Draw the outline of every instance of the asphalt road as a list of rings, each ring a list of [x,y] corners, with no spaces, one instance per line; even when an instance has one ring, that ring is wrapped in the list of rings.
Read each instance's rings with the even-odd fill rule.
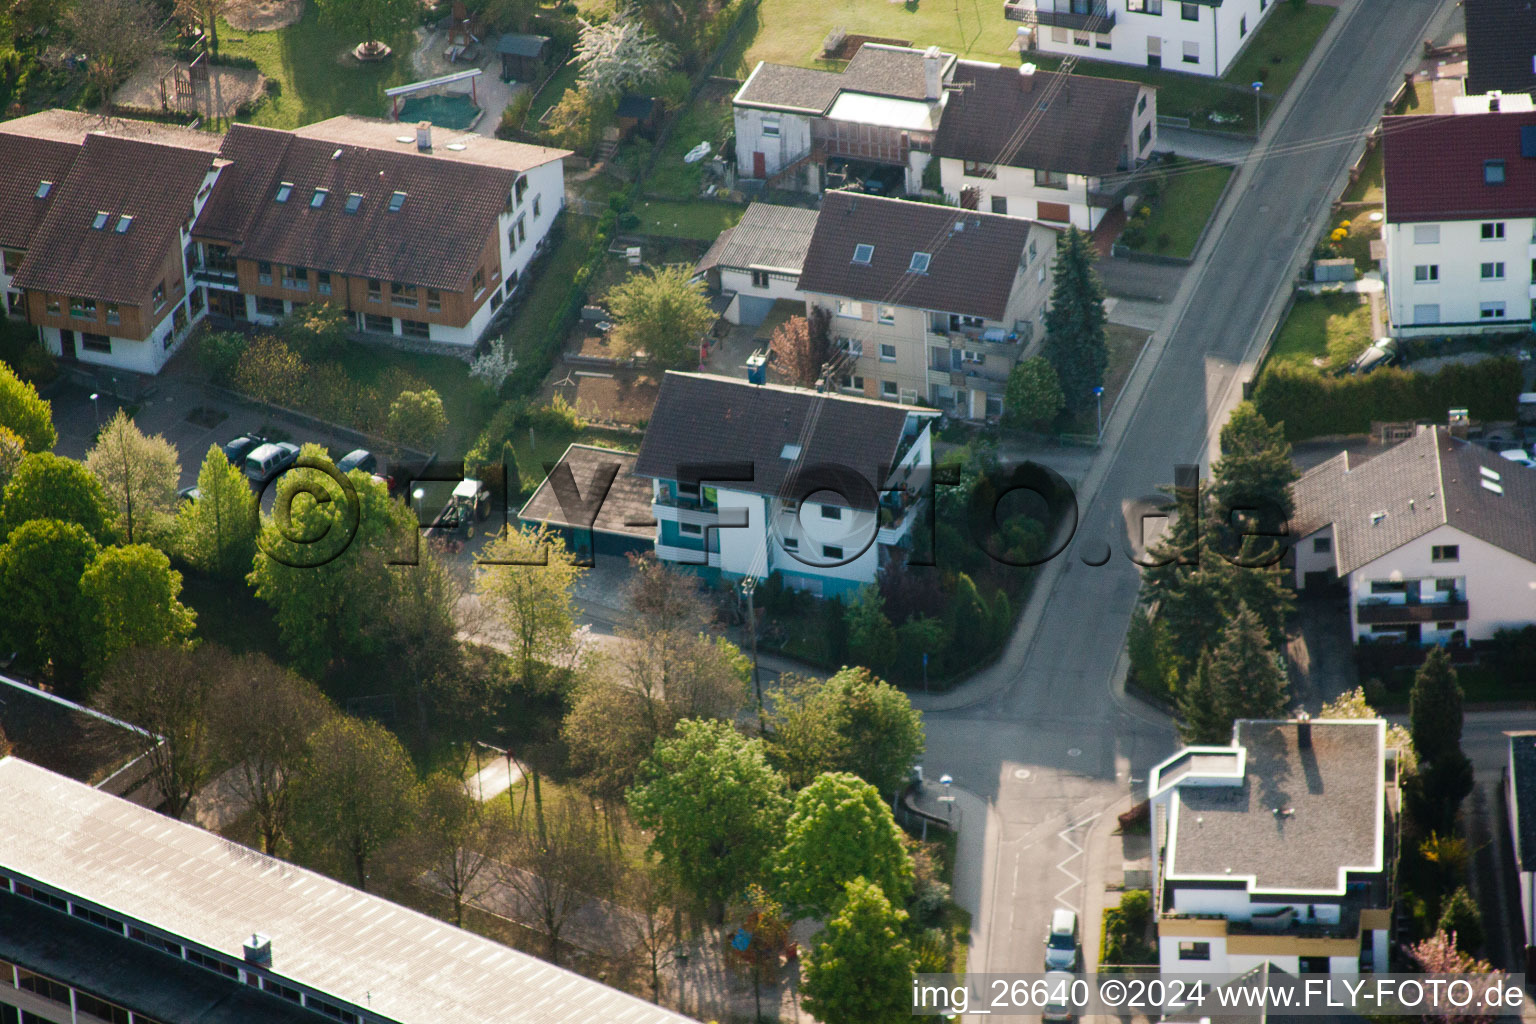
[[[1191,269],[1174,302],[1171,330],[1155,338],[1106,434],[1105,450],[1078,489],[1082,523],[1070,547],[1044,571],[1038,585],[1045,601],[1027,614],[999,665],[967,690],[987,693],[963,708],[928,711],[929,776],[944,772],[990,806],[971,972],[1038,971],[1048,914],[1057,905],[1097,910],[1097,888],[1106,865],[1080,852],[1088,833],[1130,802],[1131,783],[1174,748],[1174,732],[1164,717],[1114,695],[1114,680],[1138,586],[1137,570],[1123,554],[1123,502],[1150,494],[1173,477],[1174,464],[1200,462],[1208,450],[1213,428],[1240,396],[1240,381],[1258,350],[1348,163],[1442,6],[1442,0],[1394,0],[1390,4],[1350,1],[1339,13],[1336,30],[1310,78],[1281,106],[1275,123],[1243,169],[1201,258]],[[1096,942],[1097,922],[1084,919],[1085,943]]]

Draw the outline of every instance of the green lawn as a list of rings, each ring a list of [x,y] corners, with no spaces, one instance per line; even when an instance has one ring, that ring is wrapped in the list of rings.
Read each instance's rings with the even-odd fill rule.
[[[402,351],[379,345],[350,344],[340,360],[350,378],[364,386],[371,384],[390,368],[398,368],[419,378],[439,393],[449,420],[449,429],[439,443],[439,452],[446,458],[460,458],[483,428],[495,406],[496,396],[482,383],[469,375],[469,367],[463,360],[450,356]]]
[[[882,0],[763,0],[759,13],[744,26],[740,57],[727,57],[720,73],[743,78],[760,61],[816,67],[823,37],[836,25],[850,33],[911,40],[917,46],[935,44],[966,57],[1014,65],[1020,57],[1009,49],[1020,23],[1005,19],[1002,3],[992,0],[954,3],[910,2],[899,5]],[[1197,127],[1212,127],[1205,115],[1213,111],[1236,119],[1216,127],[1251,131],[1254,102],[1250,82],[1265,81],[1265,107],[1270,110],[1288,87],[1335,13],[1334,7],[1308,5],[1299,10],[1278,2],[1253,40],[1222,81],[1171,71],[1083,59],[1077,63],[1077,73],[1147,82],[1159,86],[1158,109],[1162,115],[1193,117]],[[1055,69],[1060,59],[1035,53],[1029,58],[1044,68]],[[1178,17],[1177,7],[1170,7],[1167,17]]]
[[[276,95],[269,95],[251,119],[254,123],[279,128],[293,128],[345,113],[384,117],[390,109],[383,89],[416,80],[410,57],[416,41],[409,28],[386,40],[395,50],[385,61],[363,65],[350,58],[350,50],[363,40],[355,33],[335,31],[319,21],[318,4],[310,3],[299,23],[273,32],[242,32],[221,21],[219,27],[220,52],[225,55],[245,57],[256,61],[264,75],[276,85]]]
[[[702,141],[709,141],[714,152],[718,152],[733,132],[731,99],[734,91],[727,87],[711,87],[703,90],[696,101],[681,114],[645,183],[645,193],[681,200],[693,199],[699,194],[705,160],[686,165],[683,156]]]
[[[560,238],[554,251],[537,266],[533,282],[521,306],[513,315],[504,335],[520,362],[531,366],[539,364],[546,358],[545,352],[558,350],[561,339],[551,339],[547,335],[559,321],[572,282],[583,263],[596,235],[595,220],[567,214],[562,218]]]
[[[1329,294],[1320,296],[1302,295],[1298,297],[1275,342],[1268,358],[1270,362],[1285,362],[1300,365],[1314,365],[1314,360],[1325,359],[1329,368],[1345,367],[1371,343],[1371,323],[1368,303],[1356,294]]]
[[[713,241],[721,232],[735,225],[746,208],[734,204],[712,201],[677,202],[654,200],[642,202],[634,209],[641,222],[639,230],[646,234],[668,237]]]
[[[546,475],[544,466],[556,464],[571,443],[579,443],[633,452],[638,450],[640,437],[623,432],[588,426],[576,432],[534,430],[532,440],[525,430],[513,442],[525,497],[530,495]]]
[[[525,126],[531,129],[547,111],[556,105],[567,90],[574,86],[580,70],[579,65],[572,61],[562,66],[534,98],[530,106]]]
[[[1166,188],[1154,205],[1146,229],[1143,250],[1157,254],[1186,258],[1190,257],[1235,168],[1229,165],[1205,164],[1179,158],[1166,165]]]

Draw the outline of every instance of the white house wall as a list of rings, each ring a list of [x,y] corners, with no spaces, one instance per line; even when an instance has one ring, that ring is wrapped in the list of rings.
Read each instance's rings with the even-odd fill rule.
[[[805,302],[805,293],[798,288],[798,276],[770,271],[766,288],[753,284],[751,269],[725,268],[720,269],[721,292],[735,292],[740,296],[747,296],[771,301],[786,300],[797,302]],[[739,306],[734,302],[727,314],[727,321],[734,323],[740,323]]]
[[[1396,337],[1515,330],[1531,320],[1533,279],[1531,273],[1534,219],[1526,218],[1487,222],[1504,224],[1504,238],[1483,240],[1481,220],[1429,222],[1422,224],[1389,222],[1383,232],[1387,253],[1386,274],[1391,330]],[[1481,277],[1483,263],[1504,263],[1504,278],[1486,281]],[[1482,318],[1483,303],[1504,302],[1504,318]],[[1434,280],[1417,280],[1416,267],[1435,267]],[[1418,240],[1433,236],[1439,241]]]
[[[1161,66],[1167,70],[1207,76],[1224,75],[1279,0],[1228,0],[1218,8],[1198,3],[1198,20],[1184,20],[1180,0],[1163,0],[1161,16],[1127,9],[1127,0],[1107,0],[1107,9],[1117,20],[1111,32],[1098,34],[1041,26],[1037,30],[1037,46],[1041,51],[1148,67],[1149,38],[1160,40]],[[1194,61],[1185,61],[1185,43],[1195,43]],[[1039,0],[1041,8],[1050,8],[1051,0]]]
[[[498,215],[499,248],[503,281],[521,280],[541,243],[547,235],[564,203],[563,164],[562,160],[554,160],[524,172],[528,185],[521,203],[509,214],[504,212]],[[509,244],[509,231],[520,217],[524,218],[526,240],[519,242],[515,250]],[[535,198],[540,211],[534,213]]]
[[[744,178],[756,177],[753,153],[764,153],[764,177],[770,177],[811,150],[811,116],[738,105],[732,109],[737,142],[737,172]],[[764,120],[780,124],[778,137],[763,135]]]
[[[1327,572],[1331,573],[1336,571],[1336,552],[1334,548],[1334,532],[1332,523],[1321,529],[1300,539],[1294,547],[1295,573],[1294,584],[1298,590],[1305,585],[1307,574],[1315,572]],[[1316,551],[1316,542],[1319,538],[1327,541],[1328,550],[1322,552]]]
[[[1536,565],[1450,526],[1442,526],[1356,570],[1349,576],[1351,621],[1357,640],[1371,637],[1370,625],[1361,626],[1355,611],[1361,599],[1371,595],[1370,581],[1464,577],[1469,618],[1464,624],[1467,640],[1487,640],[1500,628],[1519,628],[1536,622]],[[1456,545],[1459,549],[1457,562],[1437,562],[1432,559],[1433,546]],[[1423,623],[1424,641],[1449,640],[1449,635],[1437,636],[1432,623]],[[1512,463],[1503,473],[1530,473],[1535,471]]]

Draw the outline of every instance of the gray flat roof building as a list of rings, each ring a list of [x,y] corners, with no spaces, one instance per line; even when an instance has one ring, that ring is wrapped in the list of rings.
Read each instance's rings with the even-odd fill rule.
[[[350,1024],[594,1024],[683,1024],[687,1018],[526,954],[65,778],[15,757],[0,759],[0,1009],[19,1006],[44,1020],[64,992],[62,1022],[70,1022],[71,988],[122,1011],[104,1019],[172,1024],[331,1019]],[[267,956],[247,953],[254,932],[268,938]]]

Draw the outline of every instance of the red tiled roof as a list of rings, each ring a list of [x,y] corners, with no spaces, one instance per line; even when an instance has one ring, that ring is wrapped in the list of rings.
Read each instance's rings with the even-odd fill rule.
[[[1427,116],[1395,116],[1382,118],[1386,217],[1389,222],[1404,222],[1536,216],[1536,157],[1521,156],[1521,128],[1536,128],[1536,112],[1493,113]],[[1489,160],[1504,160],[1504,184],[1485,184],[1485,162]]]
[[[55,187],[53,200],[37,231],[15,282],[18,287],[126,303],[140,303],[153,286],[168,252],[179,247],[178,230],[191,214],[198,189],[217,158],[209,152],[93,133],[87,136],[65,180]],[[116,230],[120,216],[131,215],[132,223],[123,233]],[[101,230],[92,227],[99,211],[109,215]]]
[[[345,144],[237,124],[229,131],[221,154],[233,161],[237,172],[215,189],[194,231],[199,237],[230,241],[240,257],[450,290],[462,290],[479,264],[482,247],[519,175],[513,169]],[[364,197],[356,213],[345,212],[350,193]],[[281,182],[293,183],[286,203],[275,200]],[[330,190],[321,207],[310,205],[317,187]],[[398,212],[388,210],[394,192],[407,194]]]
[[[56,189],[66,176],[78,150],[77,145],[53,140],[30,139],[23,136],[0,133],[0,245],[25,249],[30,247],[33,237],[56,193],[52,192],[43,199],[36,198],[40,182],[51,181]]]

